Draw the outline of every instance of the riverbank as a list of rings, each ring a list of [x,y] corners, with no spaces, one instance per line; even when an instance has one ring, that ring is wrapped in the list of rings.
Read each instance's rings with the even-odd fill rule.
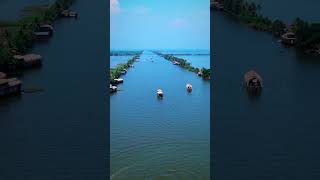
[[[127,63],[122,63],[118,64],[115,68],[111,68],[110,71],[110,83],[113,85],[117,84],[118,82],[116,79],[120,78],[120,76],[126,73],[128,69],[132,67],[134,62],[138,59],[140,58],[141,52],[140,54],[136,54],[135,52],[135,56],[128,60]],[[132,53],[131,55],[133,55]]]
[[[4,21],[0,22],[0,71],[3,71],[7,73],[16,73],[16,71],[25,69],[21,65],[22,62],[13,57],[16,55],[25,55],[33,46],[36,41],[39,37],[46,39],[50,38],[53,33],[53,24],[59,17],[63,17],[61,13],[65,10],[69,9],[74,2],[74,0],[58,0],[53,3],[49,5],[43,6],[31,6],[24,9],[26,16],[16,21]]]
[[[244,23],[258,31],[263,31],[271,33],[277,38],[280,38],[282,43],[285,45],[294,46],[299,50],[306,54],[310,54],[320,56],[320,23],[310,23],[303,20],[297,17],[292,24],[287,24],[282,21],[278,19],[273,20],[268,17],[258,14],[262,7],[253,2],[229,0],[217,0],[214,7],[223,7],[221,8],[212,8],[215,10],[220,11],[233,17],[234,17],[241,22]]]
[[[203,79],[208,80],[210,79],[210,71],[212,70],[208,69],[204,68],[204,67],[200,69],[192,66],[191,63],[187,62],[185,59],[176,57],[170,54],[165,54],[158,52],[153,52],[156,54],[160,56],[169,61],[170,61],[175,65],[177,65],[191,72],[197,73],[197,74],[203,78]]]

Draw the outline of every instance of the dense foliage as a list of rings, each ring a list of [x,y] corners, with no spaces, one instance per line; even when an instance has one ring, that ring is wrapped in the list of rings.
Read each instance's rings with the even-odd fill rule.
[[[191,65],[191,63],[187,62],[187,60],[180,58],[178,58],[172,55],[168,54],[163,54],[159,52],[153,52],[156,54],[172,62],[174,62],[175,61],[179,63],[179,66],[190,71],[195,73],[202,72],[202,77],[205,79],[210,79],[210,69],[202,68],[203,69],[196,68]]]
[[[58,0],[53,3],[49,5],[43,6],[35,6],[25,7],[24,11],[26,15],[18,21],[8,22],[0,22],[0,29],[5,29],[7,32],[6,37],[0,37],[0,50],[1,48],[0,55],[0,65],[3,65],[7,63],[15,63],[12,57],[14,52],[23,54],[27,52],[32,46],[34,38],[32,33],[38,29],[40,24],[52,24],[59,16],[62,11],[69,8],[74,1],[75,0]],[[0,33],[0,36],[4,35]]]
[[[121,72],[125,69],[131,68],[129,67],[134,63],[136,59],[140,57],[140,54],[139,54],[137,55],[136,55],[127,61],[127,63],[123,63],[118,65],[114,68],[110,69],[110,82],[111,84],[115,84],[117,83],[113,80],[119,78],[121,76]]]
[[[283,21],[277,19],[273,21],[267,17],[262,16],[257,12],[261,9],[261,5],[257,5],[253,2],[249,3],[244,0],[216,0],[224,6],[224,11],[229,14],[232,15],[250,26],[258,30],[270,32],[275,36],[278,37],[289,31],[294,32],[297,38],[297,47],[303,50],[319,50],[320,46],[320,23],[315,24],[315,23],[311,24],[302,20],[298,18],[293,22],[291,26],[287,26]]]

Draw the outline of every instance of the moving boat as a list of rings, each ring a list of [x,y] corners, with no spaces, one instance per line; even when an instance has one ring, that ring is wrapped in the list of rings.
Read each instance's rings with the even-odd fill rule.
[[[186,86],[187,91],[190,92],[192,91],[192,85],[188,83]]]
[[[256,93],[261,91],[262,89],[263,84],[262,82],[262,78],[258,73],[253,70],[251,70],[247,72],[244,76],[244,80],[246,88],[248,91],[249,92]]]
[[[159,97],[163,97],[163,91],[160,89],[158,89],[157,92],[157,96]]]

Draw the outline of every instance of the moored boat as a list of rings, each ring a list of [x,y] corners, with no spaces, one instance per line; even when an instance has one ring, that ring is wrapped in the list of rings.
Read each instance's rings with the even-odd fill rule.
[[[124,80],[122,78],[118,78],[113,80],[115,81],[113,82],[119,83],[123,83]]]
[[[114,85],[110,84],[110,88],[109,88],[111,93],[117,92],[117,86],[112,86]]]
[[[290,45],[295,45],[297,41],[296,34],[292,32],[288,32],[284,34],[281,36],[281,41],[283,44]]]
[[[181,64],[177,61],[173,61],[173,64],[175,65],[179,65]]]

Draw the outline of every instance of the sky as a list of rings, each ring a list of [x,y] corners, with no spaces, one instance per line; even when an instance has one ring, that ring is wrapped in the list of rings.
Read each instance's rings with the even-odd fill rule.
[[[112,50],[129,49],[210,49],[210,0],[110,0],[110,45]]]

